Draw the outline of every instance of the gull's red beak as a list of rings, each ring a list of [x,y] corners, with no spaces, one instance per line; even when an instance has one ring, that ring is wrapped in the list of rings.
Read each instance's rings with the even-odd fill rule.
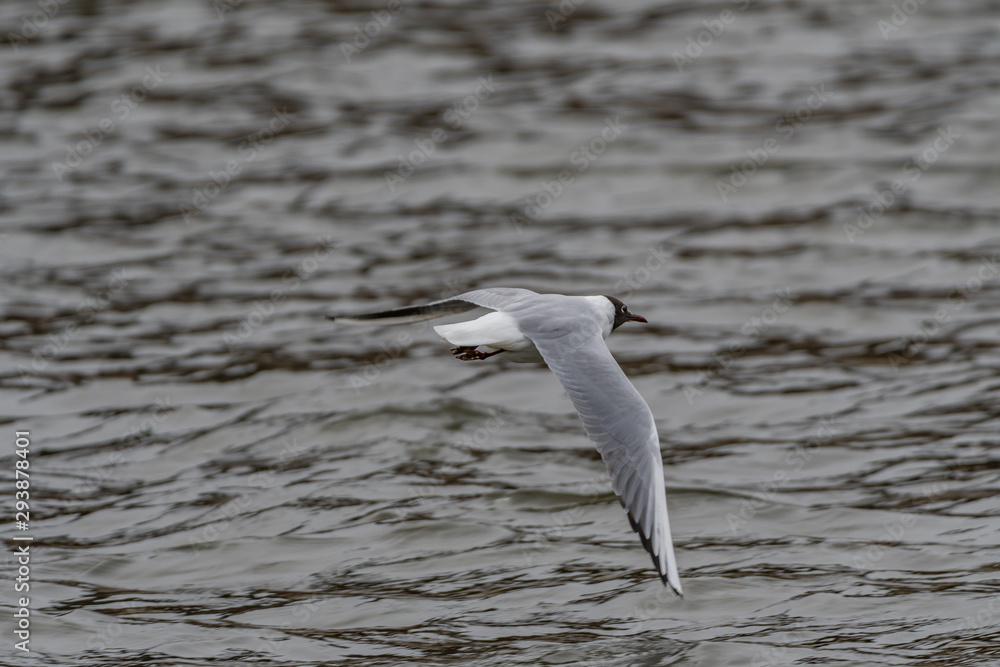
[[[643,316],[635,314],[630,314],[629,321],[641,322],[642,323],[649,323]]]

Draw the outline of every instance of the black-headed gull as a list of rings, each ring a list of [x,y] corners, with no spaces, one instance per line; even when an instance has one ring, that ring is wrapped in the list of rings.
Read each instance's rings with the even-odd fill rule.
[[[336,321],[375,324],[404,324],[456,314],[482,307],[495,311],[470,321],[433,327],[446,342],[456,346],[452,351],[460,360],[481,360],[502,353],[504,358],[517,362],[546,362],[566,390],[581,419],[587,433],[604,460],[612,481],[612,486],[665,585],[682,595],[669,525],[659,439],[652,412],[612,356],[604,341],[612,331],[628,321],[647,322],[645,318],[630,312],[625,304],[611,296],[573,296],[542,294],[518,288],[486,288],[418,306],[403,307],[375,313],[347,316],[329,316]]]

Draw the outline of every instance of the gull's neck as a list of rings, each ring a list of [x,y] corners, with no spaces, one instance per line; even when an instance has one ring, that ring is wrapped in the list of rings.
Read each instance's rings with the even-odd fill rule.
[[[602,328],[603,337],[607,338],[613,328],[615,316],[615,306],[606,296],[585,296],[584,299],[591,304]]]

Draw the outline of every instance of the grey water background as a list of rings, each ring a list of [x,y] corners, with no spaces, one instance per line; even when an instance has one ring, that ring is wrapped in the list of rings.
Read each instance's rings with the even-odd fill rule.
[[[31,430],[31,654],[12,648],[14,554],[5,553],[3,665],[994,665],[1000,662],[1000,354],[1000,6],[995,2],[552,2],[429,3],[217,0],[0,4],[0,227],[0,413],[7,433],[0,463],[13,480],[13,431]],[[685,599],[664,591],[614,497],[603,467],[557,381],[541,366],[457,362],[428,327],[349,329],[322,316],[404,305],[491,284],[573,294],[617,294],[651,322],[616,331],[609,346],[656,415]]]

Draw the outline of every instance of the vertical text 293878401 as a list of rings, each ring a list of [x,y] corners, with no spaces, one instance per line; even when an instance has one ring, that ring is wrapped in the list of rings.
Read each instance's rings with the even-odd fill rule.
[[[15,499],[14,503],[16,528],[20,531],[28,531],[30,517],[29,510],[29,489],[30,485],[28,471],[29,463],[30,431],[15,431]],[[14,614],[15,620],[14,634],[18,640],[14,644],[16,648],[29,653],[30,624],[29,597],[18,597]],[[30,589],[30,544],[17,544],[15,549],[18,565],[14,586],[15,593],[27,593]],[[14,542],[30,542],[33,538],[27,535],[18,534],[13,537]]]

